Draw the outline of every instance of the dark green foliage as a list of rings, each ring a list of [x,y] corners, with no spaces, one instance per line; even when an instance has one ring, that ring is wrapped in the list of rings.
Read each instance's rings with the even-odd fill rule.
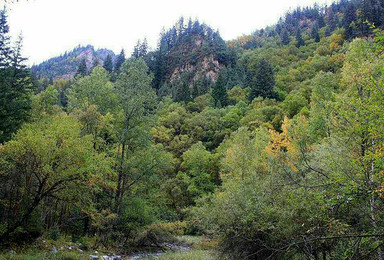
[[[0,70],[0,144],[10,139],[12,134],[16,132],[23,123],[27,120],[31,106],[32,85],[29,73],[24,64],[25,59],[21,55],[22,39],[20,37],[13,48],[10,44],[10,38],[8,34],[8,29],[6,13],[5,9],[0,11],[0,39],[2,40],[0,43],[0,55],[1,59]]]
[[[140,46],[139,51],[139,57],[145,57],[147,55],[148,49],[148,43],[146,38],[144,38],[144,39]]]
[[[173,95],[173,99],[175,102],[179,102],[183,101],[187,102],[191,100],[191,95],[189,81],[190,83],[190,75],[187,73],[183,73],[181,76],[181,78],[173,81],[172,83]]]
[[[311,31],[311,36],[314,40],[315,38],[315,42],[319,42],[320,40],[319,32],[318,31],[319,29],[317,24],[314,24]]]
[[[215,106],[220,107],[224,107],[228,105],[228,97],[226,85],[227,85],[227,72],[224,70],[219,73],[219,74],[216,82],[213,87],[212,91],[212,95],[214,99],[215,105]]]
[[[110,73],[114,72],[113,71],[113,63],[111,55],[108,54],[105,61],[104,62],[103,66],[106,71]]]
[[[259,64],[259,67],[256,75],[255,76],[254,82],[251,88],[249,99],[251,101],[255,98],[260,96],[264,98],[274,98],[275,96],[275,92],[274,94],[273,88],[275,84],[275,78],[273,69],[271,65],[264,59],[262,59]]]
[[[352,38],[354,35],[354,29],[352,25],[352,21],[353,23],[356,19],[356,10],[355,6],[351,3],[346,6],[344,13],[343,26],[345,29],[345,33],[347,38]]]
[[[77,71],[76,76],[85,76],[89,73],[88,72],[87,66],[85,58],[83,58],[80,63]]]
[[[281,35],[281,40],[283,44],[284,45],[290,44],[288,43],[290,42],[288,30],[284,29]]]
[[[10,44],[9,27],[7,23],[7,16],[5,8],[2,10],[0,10],[0,68],[5,68],[9,66],[10,64],[11,48]]]
[[[228,50],[225,42],[221,37],[219,33],[205,24],[202,24],[197,20],[193,22],[189,19],[188,24],[184,24],[184,18],[180,18],[176,25],[167,31],[162,32],[160,37],[159,44],[154,54],[150,56],[152,60],[146,59],[147,63],[154,75],[153,85],[156,89],[160,89],[163,84],[169,83],[170,78],[175,71],[182,70],[186,66],[191,67],[190,73],[193,74],[189,78],[194,81],[198,78],[203,78],[206,73],[206,63],[211,64],[211,66],[217,66],[216,71],[220,68],[211,61],[216,61],[221,65],[229,65],[235,62]],[[133,56],[139,55],[141,43],[139,41],[133,52]],[[188,84],[192,86],[194,82],[190,81]],[[149,57],[150,53],[145,56]],[[178,89],[174,91],[180,92]],[[209,67],[207,69],[213,69]],[[201,93],[207,93],[205,91]]]
[[[92,71],[93,69],[93,68],[97,67],[99,64],[99,60],[98,59],[94,59],[92,65]]]
[[[124,49],[122,49],[120,53],[117,57],[115,63],[114,70],[117,74],[119,71],[121,66],[124,62],[125,60],[125,56]]]
[[[296,47],[298,48],[304,45],[304,40],[302,38],[302,33],[299,27],[296,32],[296,42],[297,40]]]

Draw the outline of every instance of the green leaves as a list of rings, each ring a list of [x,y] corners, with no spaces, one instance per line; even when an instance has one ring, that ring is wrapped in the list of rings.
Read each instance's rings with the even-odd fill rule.
[[[93,105],[97,105],[99,110],[102,114],[106,114],[107,112],[111,112],[116,109],[117,101],[117,96],[112,84],[109,80],[109,75],[102,67],[98,66],[93,69],[91,75],[79,78],[78,78],[74,85],[67,91],[68,103],[68,107],[70,111],[76,108],[86,110],[88,106]]]

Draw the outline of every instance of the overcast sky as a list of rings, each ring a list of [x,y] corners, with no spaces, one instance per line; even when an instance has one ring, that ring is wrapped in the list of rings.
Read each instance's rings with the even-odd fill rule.
[[[248,34],[267,25],[275,24],[279,17],[292,7],[312,5],[314,2],[331,4],[332,0],[241,0],[230,1],[220,0],[139,0],[133,1],[127,0],[22,0],[18,3],[9,4],[8,11],[11,34],[15,36],[22,32],[24,39],[24,55],[29,57],[29,64],[38,63],[71,49],[79,44],[83,45],[91,44],[98,48],[108,48],[118,53],[123,47],[130,54],[137,40],[146,36],[151,47],[155,47],[162,27],[168,28],[174,24],[180,16],[196,18],[203,22],[220,31],[222,37],[227,41],[243,34]]]

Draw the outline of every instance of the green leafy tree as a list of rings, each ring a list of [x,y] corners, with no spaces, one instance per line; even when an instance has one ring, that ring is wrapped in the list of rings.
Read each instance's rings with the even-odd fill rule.
[[[114,89],[112,84],[109,80],[109,76],[106,70],[99,66],[93,70],[89,76],[82,77],[77,79],[73,86],[67,90],[68,106],[69,109],[72,110],[76,108],[86,110],[89,105],[97,105],[100,112],[104,114],[111,111],[115,108],[116,102],[117,97]]]
[[[142,132],[141,127],[147,122],[148,118],[152,113],[156,102],[156,94],[152,87],[151,88],[152,77],[148,72],[148,68],[145,62],[141,59],[129,59],[121,66],[121,73],[118,77],[115,86],[117,93],[120,110],[118,122],[119,131],[118,136],[120,147],[119,164],[117,186],[115,201],[116,201],[115,210],[119,211],[119,207],[124,196],[126,186],[128,181],[126,172],[125,171],[125,162],[129,153],[138,146],[143,145],[143,144],[138,135]]]
[[[0,146],[1,195],[7,200],[2,200],[0,214],[5,229],[0,236],[2,241],[8,241],[20,227],[27,229],[32,217],[45,201],[54,198],[71,199],[75,203],[80,202],[81,198],[85,199],[88,184],[108,171],[107,160],[93,151],[92,145],[88,138],[80,135],[79,123],[72,117],[62,113],[56,116],[43,118],[37,122],[25,125],[18,133],[12,141]]]

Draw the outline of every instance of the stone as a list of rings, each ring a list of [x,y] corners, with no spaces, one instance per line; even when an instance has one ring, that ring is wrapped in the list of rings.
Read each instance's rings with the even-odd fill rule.
[[[58,252],[57,248],[56,248],[54,245],[50,251],[51,253],[55,253],[54,254]]]

